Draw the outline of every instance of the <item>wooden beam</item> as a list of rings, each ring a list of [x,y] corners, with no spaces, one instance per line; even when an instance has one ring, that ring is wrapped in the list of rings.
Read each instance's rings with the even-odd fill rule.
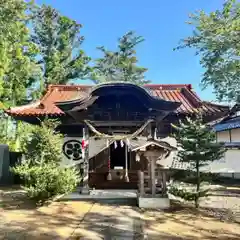
[[[98,126],[107,127],[105,126],[110,127],[118,126],[127,127],[136,126],[140,126],[145,122],[143,121],[91,121],[91,123],[92,123],[94,127],[95,126],[100,127]]]

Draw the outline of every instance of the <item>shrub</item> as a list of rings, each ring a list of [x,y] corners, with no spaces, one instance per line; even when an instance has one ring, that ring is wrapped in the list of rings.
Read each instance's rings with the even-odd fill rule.
[[[169,193],[175,196],[185,200],[186,201],[194,201],[194,202],[201,197],[204,197],[208,195],[208,193],[207,195],[208,190],[200,191],[199,192],[187,190],[185,189],[181,189],[174,186],[171,186],[168,190]]]
[[[31,133],[23,139],[22,138],[24,148],[26,152],[25,157],[27,158],[22,163],[12,168],[13,173],[17,174],[24,181],[23,187],[26,191],[28,196],[38,202],[43,202],[57,195],[69,193],[75,189],[80,180],[80,175],[78,170],[74,168],[65,168],[60,166],[62,154],[61,155],[62,140],[63,142],[62,135],[55,131],[57,124],[57,122],[47,120],[41,123],[41,125],[33,127]]]
[[[75,189],[80,180],[79,173],[75,168],[61,168],[55,164],[49,163],[45,163],[41,165],[31,165],[26,162],[22,164],[17,166],[13,170],[14,173],[19,175],[24,182],[23,188],[27,193],[28,197],[37,201],[38,202],[43,202],[46,200],[50,199],[55,196],[61,194],[69,193]]]

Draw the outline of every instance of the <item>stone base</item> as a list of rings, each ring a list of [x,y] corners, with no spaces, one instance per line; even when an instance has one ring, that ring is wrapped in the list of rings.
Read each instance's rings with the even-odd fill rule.
[[[89,187],[82,187],[80,190],[80,194],[87,195],[91,194],[90,193],[90,191]]]
[[[155,197],[138,197],[138,205],[140,208],[157,209],[166,209],[170,208],[170,199],[166,197],[165,198],[163,197],[153,198]]]

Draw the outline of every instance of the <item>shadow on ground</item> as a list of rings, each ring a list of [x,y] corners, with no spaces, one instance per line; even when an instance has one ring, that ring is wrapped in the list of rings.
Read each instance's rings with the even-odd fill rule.
[[[236,226],[231,223],[222,223],[215,219],[207,217],[198,212],[195,212],[189,209],[181,209],[166,212],[156,211],[142,211],[136,208],[120,206],[120,207],[89,203],[64,203],[54,203],[54,206],[44,207],[27,213],[15,212],[16,216],[9,217],[4,225],[0,226],[0,233],[7,239],[84,239],[153,239],[178,240],[182,239],[186,240],[195,239],[214,239],[225,240],[230,239],[234,240],[240,239],[240,231],[236,232]],[[3,219],[6,217],[1,211],[0,218]]]
[[[28,199],[27,200],[26,194],[21,190],[17,189],[15,190],[0,192],[0,208],[7,210],[26,209],[34,209],[36,208],[36,204],[35,202]]]
[[[236,197],[240,197],[240,187],[236,188],[229,188],[224,190],[220,189],[216,190],[212,193],[210,194],[213,196],[221,196]]]
[[[88,201],[88,202],[69,201],[65,202],[55,202],[50,205],[36,208],[36,206],[33,202],[26,200],[23,194],[12,195],[6,191],[0,198],[2,206],[0,204],[0,239],[40,239],[44,240],[51,239],[89,239],[93,240],[98,239],[146,239],[157,240],[161,239],[166,240],[190,240],[194,239],[225,240],[230,239],[235,240],[240,239],[240,228],[238,224],[222,219],[215,215],[211,215],[205,208],[198,211],[193,208],[174,203],[171,209],[167,211],[145,211],[135,207],[101,204]],[[213,211],[219,212],[219,208]]]

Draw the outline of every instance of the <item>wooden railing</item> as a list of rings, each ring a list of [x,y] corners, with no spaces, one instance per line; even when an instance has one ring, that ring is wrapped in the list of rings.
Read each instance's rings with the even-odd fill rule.
[[[165,171],[162,169],[156,169],[154,174],[153,175],[154,178],[152,178],[147,171],[138,171],[138,187],[140,196],[145,196],[149,195],[154,196],[165,196],[167,191],[166,184],[166,171]]]

